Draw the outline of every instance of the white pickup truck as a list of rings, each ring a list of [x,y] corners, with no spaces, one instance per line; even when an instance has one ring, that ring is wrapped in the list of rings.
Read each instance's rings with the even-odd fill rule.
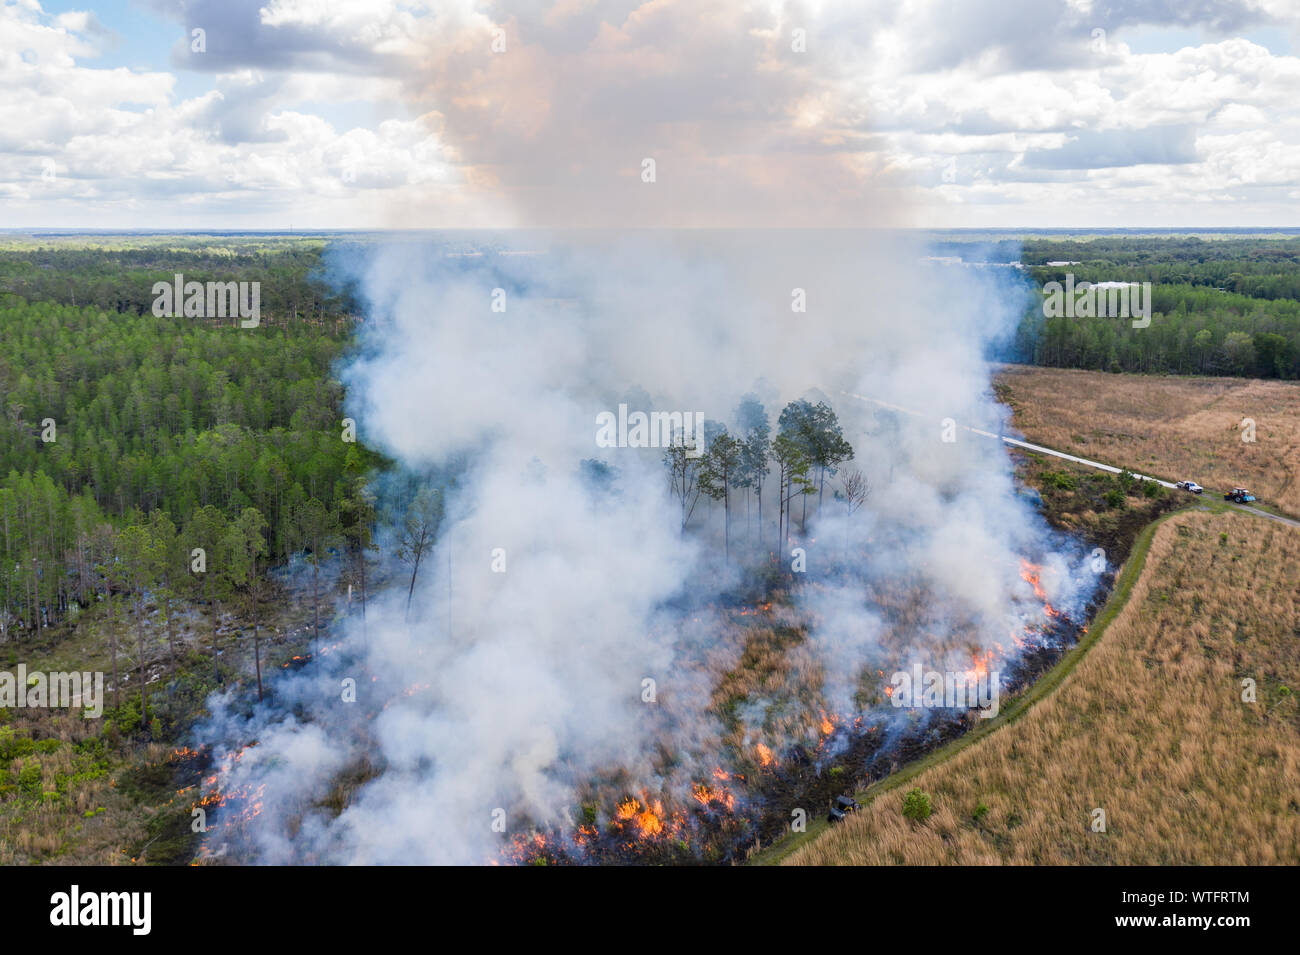
[[[1203,491],[1203,487],[1193,481],[1180,481],[1176,483],[1177,487],[1195,494],[1201,494]]]

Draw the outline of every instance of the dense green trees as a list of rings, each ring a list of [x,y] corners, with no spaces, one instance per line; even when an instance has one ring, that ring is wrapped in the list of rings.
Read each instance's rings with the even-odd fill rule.
[[[310,249],[281,253],[161,252],[153,248],[136,253],[75,250],[0,253],[0,639],[50,624],[118,586],[136,591],[136,578],[123,582],[97,568],[112,567],[118,532],[152,525],[173,527],[175,551],[147,585],[164,599],[168,621],[190,551],[204,546],[209,563],[217,558],[226,525],[253,508],[266,522],[265,560],[280,561],[298,549],[318,553],[302,535],[301,508],[314,499],[337,527],[342,500],[359,488],[378,458],[342,437],[342,389],[331,371],[347,343],[348,327],[338,320],[338,303],[307,277],[319,259]],[[264,319],[278,308],[280,319],[250,330],[197,318],[155,318],[145,303],[155,279],[178,271],[202,281],[208,268],[214,278],[262,281]],[[26,304],[14,290],[65,300]]]
[[[1037,300],[1019,325],[1012,358],[1048,366],[1151,373],[1234,375],[1267,378],[1300,379],[1300,242],[1293,239],[1224,239],[1209,242],[1189,237],[1144,239],[1034,240],[1025,242],[1022,259],[1036,283],[1063,282],[1069,273],[1076,282],[1152,282],[1152,322],[1147,328],[1133,328],[1131,321],[1117,318],[1045,318]]]
[[[1080,281],[1149,281],[1157,285],[1187,285],[1210,290],[1221,289],[1254,298],[1300,300],[1300,241],[1288,236],[1260,237],[1237,237],[1222,235],[1212,238],[1185,236],[1099,236],[1071,238],[1059,237],[1024,240],[1020,258],[1039,282],[1061,279],[1068,270]],[[1049,261],[1069,264],[1048,266]]]
[[[1135,329],[1127,318],[1044,318],[1041,311],[1031,311],[1020,324],[1016,358],[1045,366],[1152,373],[1203,374],[1292,379],[1300,378],[1300,302],[1285,300],[1268,301],[1188,286],[1153,286],[1153,317],[1149,327]]]
[[[135,241],[120,236],[99,244],[83,238],[76,245],[16,246],[0,251],[0,298],[81,306],[91,305],[106,311],[134,315],[149,314],[154,298],[152,286],[181,272],[187,281],[258,281],[261,287],[262,319],[265,324],[324,323],[338,324],[357,311],[353,301],[324,282],[319,274],[322,239],[265,239],[168,236],[164,241],[143,237]]]

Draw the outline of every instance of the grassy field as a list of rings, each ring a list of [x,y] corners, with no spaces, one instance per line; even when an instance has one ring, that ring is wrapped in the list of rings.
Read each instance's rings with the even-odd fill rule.
[[[997,393],[1015,410],[1015,423],[1032,442],[1173,480],[1192,479],[1216,494],[1235,485],[1247,486],[1263,501],[1292,516],[1300,516],[1300,383],[1232,378],[1183,378],[1109,374],[1101,372],[1008,366],[996,378]],[[1255,442],[1243,441],[1242,421],[1248,417],[1255,422]]]
[[[1175,515],[1156,529],[1143,571],[1118,616],[1054,691],[1013,722],[880,793],[846,824],[801,847],[784,861],[791,864],[1295,864],[1300,861],[1300,651],[1300,599],[1295,584],[1300,568],[1300,533],[1246,514],[1192,512]],[[915,786],[930,796],[934,812],[925,822],[909,822],[901,814],[904,790]],[[1243,703],[1243,679],[1255,680],[1257,702]],[[1096,809],[1106,812],[1106,832],[1092,831]]]
[[[791,864],[1018,864],[1297,863],[1300,855],[1300,715],[1294,693],[1300,686],[1300,592],[1300,533],[1258,518],[1226,511],[1216,501],[1219,488],[1244,483],[1281,512],[1300,513],[1295,471],[1300,465],[1300,386],[1236,379],[1170,379],[1010,366],[1000,373],[995,386],[1029,440],[1159,476],[1196,479],[1217,495],[1204,509],[1173,515],[1141,535],[1110,601],[1081,645],[1023,696],[1005,704],[1002,717],[870,788],[862,814],[834,832],[818,824],[807,838],[788,839],[761,861]],[[1105,485],[1104,477],[1028,454],[1017,464],[1023,482],[1040,489],[1054,523],[1101,539],[1146,516],[1137,509],[1097,509],[1094,484]],[[904,794],[915,787],[930,795],[934,813],[922,823],[908,822],[901,813]],[[1255,419],[1256,442],[1242,442],[1240,426],[1243,417]],[[1241,679],[1256,680],[1257,703],[1243,703]],[[1106,810],[1107,832],[1091,831],[1095,809]]]

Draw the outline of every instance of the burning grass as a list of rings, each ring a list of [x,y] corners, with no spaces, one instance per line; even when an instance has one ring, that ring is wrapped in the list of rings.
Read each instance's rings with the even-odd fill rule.
[[[1300,535],[1293,529],[1242,515],[1192,512],[1172,517],[1156,530],[1143,572],[1121,612],[1055,692],[1025,712],[1019,722],[988,735],[907,782],[930,794],[935,813],[919,825],[902,818],[900,788],[888,789],[843,826],[802,847],[786,861],[795,864],[1297,864],[1300,852],[1300,711],[1294,690],[1300,685],[1300,599],[1295,584],[1300,563]],[[1258,702],[1241,702],[1243,678],[1256,680]],[[1091,831],[1092,812],[1099,807],[1107,812],[1107,832]]]
[[[926,654],[966,662],[973,672],[999,665],[1007,675],[1007,690],[1022,686],[1073,642],[1081,627],[1046,603],[1036,566],[1025,562],[1020,568],[1030,606],[1038,599],[1043,612],[994,647],[982,648],[973,626],[937,633],[926,622],[941,598],[909,580],[888,580],[862,596],[891,622],[880,638],[878,658],[859,661],[863,669],[853,705],[845,711],[834,707],[826,683],[827,673],[809,644],[809,610],[797,599],[827,585],[813,580],[738,608],[724,603],[699,611],[695,623],[716,638],[697,647],[697,657],[679,662],[709,675],[712,730],[683,734],[670,696],[646,711],[660,729],[658,743],[640,768],[615,767],[577,784],[575,805],[562,820],[515,819],[516,809],[506,807],[512,823],[496,861],[517,864],[676,864],[736,862],[781,836],[789,826],[791,806],[817,817],[834,796],[891,772],[899,764],[944,743],[981,721],[966,710],[904,715],[888,705],[886,673],[899,669],[900,660],[923,649]],[[214,809],[200,863],[255,859],[254,833],[261,793],[222,788],[236,754],[225,756],[228,766],[204,766],[199,783],[187,794],[192,804]],[[328,796],[301,812],[338,816],[381,768],[350,765],[334,781]]]
[[[567,826],[540,827],[508,839],[501,861],[525,864],[634,862],[656,864],[740,861],[787,832],[792,806],[819,817],[834,796],[891,773],[900,764],[949,741],[981,721],[972,710],[905,712],[889,706],[887,676],[918,651],[935,660],[966,660],[971,678],[1001,667],[1007,692],[1017,692],[1051,664],[1084,629],[1048,603],[1039,581],[1042,568],[1023,560],[1020,574],[1042,605],[1043,619],[1029,621],[993,647],[980,647],[974,628],[935,633],[918,607],[934,607],[941,598],[901,579],[881,585],[863,597],[891,620],[874,658],[865,661],[852,711],[837,713],[826,695],[825,672],[808,646],[808,628],[796,620],[790,592],[761,605],[761,613],[722,612],[716,625],[735,650],[730,667],[714,675],[711,711],[720,725],[715,748],[695,754],[669,748],[671,734],[665,735],[654,776],[662,782],[652,789],[637,786],[630,773],[590,781],[581,788],[582,810]],[[688,769],[716,760],[711,772]],[[822,585],[812,580],[800,586],[814,589]]]

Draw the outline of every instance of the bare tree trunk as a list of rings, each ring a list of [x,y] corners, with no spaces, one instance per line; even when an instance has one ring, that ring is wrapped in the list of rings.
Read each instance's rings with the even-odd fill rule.
[[[319,621],[319,604],[318,585],[319,563],[319,552],[318,550],[313,553],[313,605],[314,627],[314,640],[319,641],[319,632],[320,628]]]
[[[363,640],[368,639],[366,619],[366,598],[365,555],[363,547],[360,556],[360,572],[361,594],[361,606],[363,621]]]
[[[725,559],[729,564],[729,489],[724,481],[724,551]]]
[[[778,555],[782,552],[784,544],[784,533],[786,516],[787,498],[786,491],[787,475],[783,466],[778,479],[778,505],[779,509],[778,520],[778,533],[776,545],[776,550]]]
[[[263,690],[260,666],[260,628],[257,621],[256,610],[254,610],[254,632],[255,654],[255,664],[259,702],[263,700]]]
[[[144,608],[143,591],[137,599],[137,638],[140,658],[139,663],[141,686],[141,703],[142,725],[147,729],[149,725],[147,702],[147,666],[144,627],[143,620]]]
[[[214,668],[214,677],[217,683],[221,684],[221,677],[219,663],[219,636],[218,632],[219,626],[219,612],[216,602],[210,598],[210,576],[205,574],[204,584],[205,596],[208,600],[210,613],[212,617],[212,657]]]
[[[114,613],[110,626],[110,648],[112,664],[114,691],[114,709],[120,709],[120,694],[119,690],[120,684],[117,662],[117,626],[116,613]],[[112,600],[111,588],[110,590],[110,600]]]
[[[420,552],[416,551],[412,574],[408,591],[408,598],[406,606],[406,617],[409,622],[409,613],[413,595],[413,591],[421,556]]]
[[[174,666],[176,662],[175,635],[175,621],[171,597],[169,596],[165,598],[165,610],[167,617],[167,624],[170,660]]]

